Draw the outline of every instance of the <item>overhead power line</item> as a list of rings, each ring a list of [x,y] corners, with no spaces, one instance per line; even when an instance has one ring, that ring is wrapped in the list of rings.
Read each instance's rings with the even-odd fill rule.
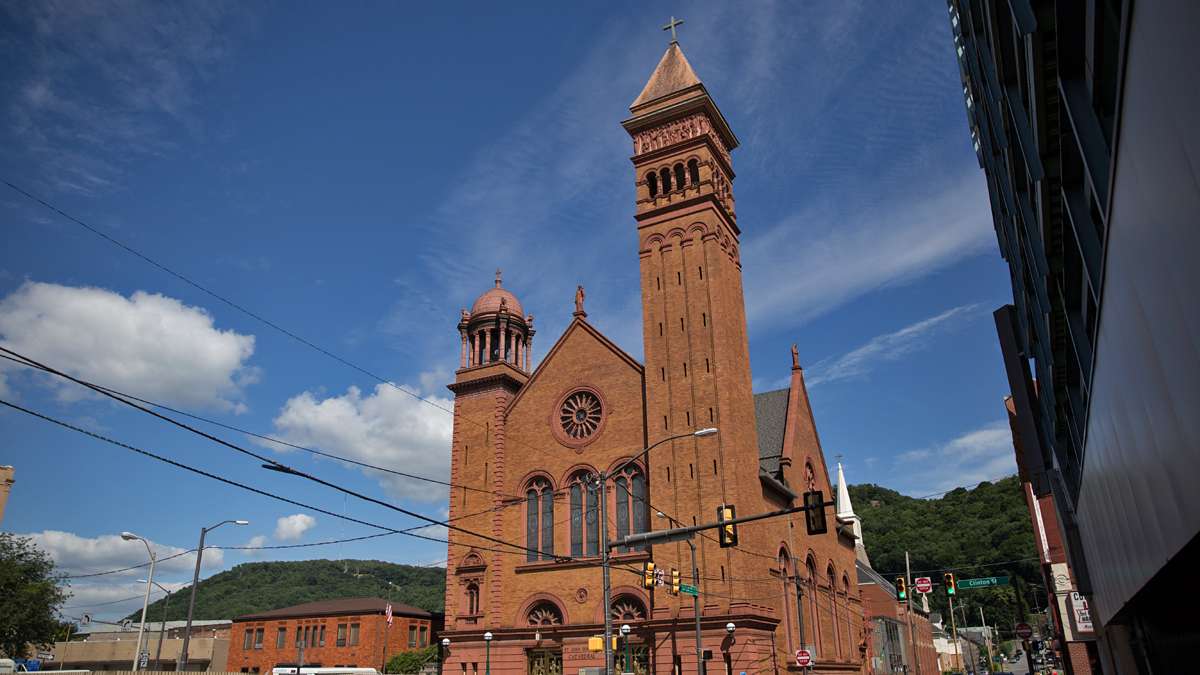
[[[28,357],[1,346],[0,351],[12,355],[45,371],[81,385],[119,402],[243,454],[264,462],[264,467],[303,478],[367,502],[372,503],[433,525],[439,525],[483,540],[529,552],[541,553],[535,549],[467,529],[449,522],[436,519],[422,514],[355,491],[325,480],[307,472],[301,471],[259,453],[247,449],[138,404]]]

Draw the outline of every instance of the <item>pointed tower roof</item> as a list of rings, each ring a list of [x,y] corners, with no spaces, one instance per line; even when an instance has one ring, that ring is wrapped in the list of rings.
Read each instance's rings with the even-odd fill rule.
[[[837,470],[836,516],[841,517],[854,517],[855,515],[848,491],[846,481],[843,470],[842,464],[838,461]]]
[[[635,108],[694,86],[702,84],[684,55],[677,42],[672,41],[641,92],[630,107]]]

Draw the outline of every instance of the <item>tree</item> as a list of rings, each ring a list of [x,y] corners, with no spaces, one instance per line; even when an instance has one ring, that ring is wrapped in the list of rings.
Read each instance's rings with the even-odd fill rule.
[[[423,649],[402,652],[391,657],[385,667],[385,673],[414,674],[419,672],[424,665],[437,656],[437,648],[435,644]]]
[[[30,539],[7,533],[0,533],[0,651],[12,658],[24,657],[27,645],[46,645],[52,642],[60,628],[60,621],[56,618],[57,611],[67,597],[63,577],[55,573],[55,566],[48,554],[36,547]]]

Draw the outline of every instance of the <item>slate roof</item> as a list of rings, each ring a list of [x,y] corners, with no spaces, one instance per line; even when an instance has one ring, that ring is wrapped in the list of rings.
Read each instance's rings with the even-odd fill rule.
[[[788,411],[789,389],[781,389],[754,395],[755,415],[759,449],[760,468],[773,477],[777,477],[780,469],[780,457],[782,450]]]
[[[666,51],[650,77],[641,93],[629,107],[634,108],[669,95],[687,88],[701,83],[691,66],[676,42],[672,42]]]
[[[879,586],[894,598],[897,596],[895,586],[882,577],[877,571],[863,563],[862,561],[856,560],[856,567],[858,580],[858,584],[871,583]]]
[[[269,619],[364,614],[383,614],[388,601],[375,597],[361,597],[357,598],[342,598],[305,603],[288,607],[235,617],[235,621],[245,621]],[[433,616],[430,612],[401,603],[392,602],[393,615],[421,618],[429,618]]]

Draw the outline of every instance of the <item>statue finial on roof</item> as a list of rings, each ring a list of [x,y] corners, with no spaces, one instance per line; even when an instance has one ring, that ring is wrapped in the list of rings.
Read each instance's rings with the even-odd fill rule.
[[[800,368],[798,353],[798,347],[794,342],[791,347],[792,364],[792,368],[795,370]]]
[[[575,309],[574,316],[579,317],[586,317],[587,315],[584,309],[585,294],[583,285],[578,285],[575,295]]]

